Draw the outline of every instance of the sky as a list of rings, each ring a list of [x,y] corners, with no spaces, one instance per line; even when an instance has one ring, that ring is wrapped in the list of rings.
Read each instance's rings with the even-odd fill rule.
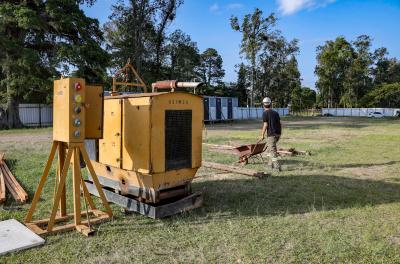
[[[400,59],[400,0],[267,0],[185,0],[183,5],[178,9],[176,18],[169,28],[168,32],[180,29],[191,36],[192,40],[196,42],[201,52],[208,48],[215,48],[223,58],[225,73],[224,82],[236,81],[237,77],[235,66],[244,60],[239,53],[240,49],[241,34],[231,29],[229,20],[232,15],[241,18],[246,14],[252,13],[257,6],[266,16],[273,12],[278,18],[277,29],[281,30],[287,41],[295,38],[299,40],[300,53],[297,58],[303,86],[314,88],[316,79],[314,72],[316,61],[316,49],[319,45],[323,45],[325,41],[334,39],[338,36],[343,36],[350,40],[354,40],[358,35],[367,34],[373,38],[373,49],[384,46],[388,49],[390,57],[396,57]],[[98,19],[101,24],[105,23],[111,13],[111,7],[117,0],[98,0],[93,7],[82,6],[87,15]]]

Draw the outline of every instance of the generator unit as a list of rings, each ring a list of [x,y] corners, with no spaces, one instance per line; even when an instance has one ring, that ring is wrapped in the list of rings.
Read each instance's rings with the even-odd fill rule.
[[[198,207],[203,203],[201,194],[192,194],[190,185],[197,171],[201,167],[202,153],[203,101],[202,97],[191,93],[177,91],[173,91],[104,96],[103,128],[103,137],[98,142],[98,159],[92,163],[101,184],[105,189],[106,196],[109,201],[120,205],[129,211],[135,211],[156,218],[165,216]],[[92,192],[92,187],[89,182],[88,187],[91,192],[96,195],[96,191]]]

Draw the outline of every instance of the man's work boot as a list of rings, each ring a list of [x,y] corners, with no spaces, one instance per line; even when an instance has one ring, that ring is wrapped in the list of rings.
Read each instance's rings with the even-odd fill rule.
[[[274,171],[279,172],[281,171],[281,166],[279,162],[280,161],[275,161],[273,162],[272,163],[272,168]]]

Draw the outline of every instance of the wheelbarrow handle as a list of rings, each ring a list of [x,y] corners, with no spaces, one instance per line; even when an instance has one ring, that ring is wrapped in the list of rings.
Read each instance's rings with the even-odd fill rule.
[[[255,143],[258,144],[264,141],[265,139],[266,138],[261,138]]]

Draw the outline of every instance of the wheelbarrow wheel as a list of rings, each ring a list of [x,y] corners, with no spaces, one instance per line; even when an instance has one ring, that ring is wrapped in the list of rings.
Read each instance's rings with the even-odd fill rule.
[[[239,163],[244,166],[248,164],[248,158],[244,156],[242,156],[241,158],[240,156],[238,163]]]

